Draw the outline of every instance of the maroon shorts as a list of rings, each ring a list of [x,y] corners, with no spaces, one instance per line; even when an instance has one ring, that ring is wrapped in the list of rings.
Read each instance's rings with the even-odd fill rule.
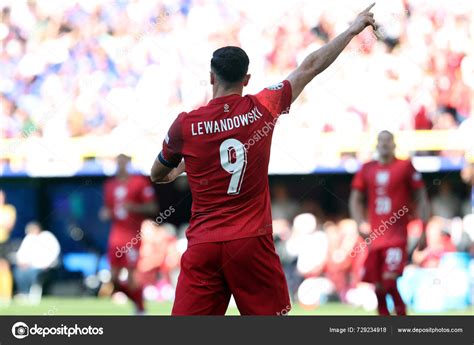
[[[388,273],[398,276],[402,274],[407,261],[406,245],[401,246],[395,246],[384,248],[370,250],[364,264],[363,275],[362,281],[373,283],[381,282],[384,278],[384,275]]]
[[[255,237],[246,238],[229,241],[197,244],[188,248],[181,260],[181,270],[178,281],[172,315],[224,315],[227,309],[231,295],[233,295],[241,315],[275,315],[286,314],[291,307],[286,281],[279,258],[275,251],[272,234]]]

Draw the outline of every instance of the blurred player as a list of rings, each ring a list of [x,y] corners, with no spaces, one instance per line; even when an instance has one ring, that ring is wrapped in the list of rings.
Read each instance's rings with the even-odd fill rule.
[[[225,47],[214,51],[211,63],[210,82],[213,88],[213,98],[207,105],[189,113],[181,113],[173,123],[163,143],[163,148],[152,167],[151,180],[160,183],[171,182],[186,169],[193,200],[192,215],[187,233],[188,247],[181,260],[181,268],[172,315],[186,315],[225,314],[232,293],[241,315],[277,315],[289,312],[290,304],[287,285],[273,241],[271,207],[268,183],[268,168],[272,134],[279,115],[288,112],[291,104],[299,95],[308,83],[331,64],[353,38],[369,25],[376,26],[370,9],[373,5],[359,14],[351,26],[327,45],[312,53],[283,81],[256,94],[242,97],[243,87],[247,86],[250,78],[248,71],[249,60],[247,54],[239,47]]]
[[[468,159],[466,166],[461,170],[461,177],[464,183],[471,187],[471,213],[474,213],[474,157],[467,157]]]
[[[4,191],[0,189],[0,305],[4,303],[6,304],[10,302],[12,296],[13,284],[13,280],[8,257],[9,252],[8,243],[11,231],[12,231],[16,221],[16,208],[12,205],[6,204],[6,196]]]
[[[353,179],[350,200],[350,214],[359,226],[359,231],[367,244],[369,252],[364,265],[363,280],[374,284],[378,303],[378,311],[380,315],[389,315],[386,300],[387,294],[392,295],[397,315],[406,315],[406,307],[398,291],[396,281],[402,273],[407,260],[407,235],[408,213],[414,199],[416,203],[418,216],[426,223],[429,215],[429,210],[425,187],[420,173],[416,171],[409,160],[400,160],[395,157],[395,146],[393,133],[387,131],[381,131],[378,136],[377,146],[378,158],[363,165]],[[419,246],[424,247],[424,237],[423,233]],[[365,222],[366,206],[368,211],[368,220],[369,224]]]
[[[146,177],[129,174],[127,168],[130,158],[121,153],[117,158],[117,175],[106,182],[104,188],[105,205],[100,213],[100,218],[105,221],[110,219],[112,223],[108,246],[108,257],[111,267],[112,280],[115,290],[123,292],[132,300],[136,307],[136,311],[139,315],[144,312],[143,290],[134,273],[137,264],[141,242],[140,230],[142,222],[148,217],[155,215],[157,210],[154,190]],[[128,270],[127,283],[120,281],[119,274],[123,268]]]

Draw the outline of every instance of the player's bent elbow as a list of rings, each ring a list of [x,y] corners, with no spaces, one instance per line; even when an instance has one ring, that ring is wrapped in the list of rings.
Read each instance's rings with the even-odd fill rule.
[[[150,178],[151,182],[156,183],[162,183],[163,177],[164,176],[161,176],[153,172],[153,171],[152,169],[150,176]]]
[[[153,183],[158,184],[163,184],[171,182],[167,175],[152,174],[154,173],[152,172],[150,176],[150,179]]]

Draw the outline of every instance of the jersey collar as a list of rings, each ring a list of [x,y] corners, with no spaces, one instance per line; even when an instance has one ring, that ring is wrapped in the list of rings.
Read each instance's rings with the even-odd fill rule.
[[[213,99],[209,101],[208,105],[225,103],[228,102],[242,98],[242,96],[238,94],[230,94],[230,95],[219,97]]]

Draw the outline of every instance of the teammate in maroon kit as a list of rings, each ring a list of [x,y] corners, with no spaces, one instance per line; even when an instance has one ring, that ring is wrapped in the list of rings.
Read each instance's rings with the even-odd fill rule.
[[[117,158],[117,172],[115,177],[109,179],[104,185],[104,206],[101,210],[100,215],[101,220],[113,220],[108,245],[108,257],[111,267],[112,280],[115,290],[125,293],[135,304],[137,314],[144,313],[143,293],[141,284],[136,280],[135,275],[141,241],[140,231],[142,223],[146,218],[156,214],[157,210],[154,190],[145,176],[129,175],[127,168],[130,158],[121,153]],[[120,281],[119,274],[122,269],[128,269],[128,279],[126,283]]]
[[[402,273],[407,260],[407,233],[408,215],[413,201],[415,201],[418,215],[426,224],[429,216],[429,209],[426,191],[420,173],[416,171],[410,160],[400,160],[395,157],[395,146],[393,133],[386,131],[381,131],[378,136],[377,148],[378,158],[363,165],[353,179],[350,200],[350,207],[351,215],[359,225],[359,231],[368,246],[368,255],[364,265],[363,274],[363,280],[374,284],[378,303],[378,311],[380,315],[389,315],[386,300],[387,294],[392,295],[397,315],[406,315],[406,307],[397,289],[396,280]],[[425,246],[425,238],[423,234],[419,244],[420,248]],[[366,205],[368,212],[368,223],[364,221]]]
[[[188,113],[181,113],[173,123],[163,143],[163,147],[151,170],[151,180],[158,183],[170,182],[186,170],[193,199],[192,214],[189,227],[187,231],[188,247],[182,258],[173,311],[173,315],[221,315],[225,313],[232,293],[241,315],[280,315],[289,311],[290,305],[287,285],[278,256],[275,251],[272,235],[271,207],[268,183],[268,168],[272,134],[279,115],[288,112],[291,104],[300,94],[306,85],[333,62],[351,40],[367,26],[375,26],[371,6],[359,14],[352,25],[328,44],[311,54],[285,80],[254,95],[241,96],[249,81],[248,67],[249,61],[247,54],[239,47],[225,47],[214,51],[211,63],[210,82],[213,87],[213,98],[207,105]]]

